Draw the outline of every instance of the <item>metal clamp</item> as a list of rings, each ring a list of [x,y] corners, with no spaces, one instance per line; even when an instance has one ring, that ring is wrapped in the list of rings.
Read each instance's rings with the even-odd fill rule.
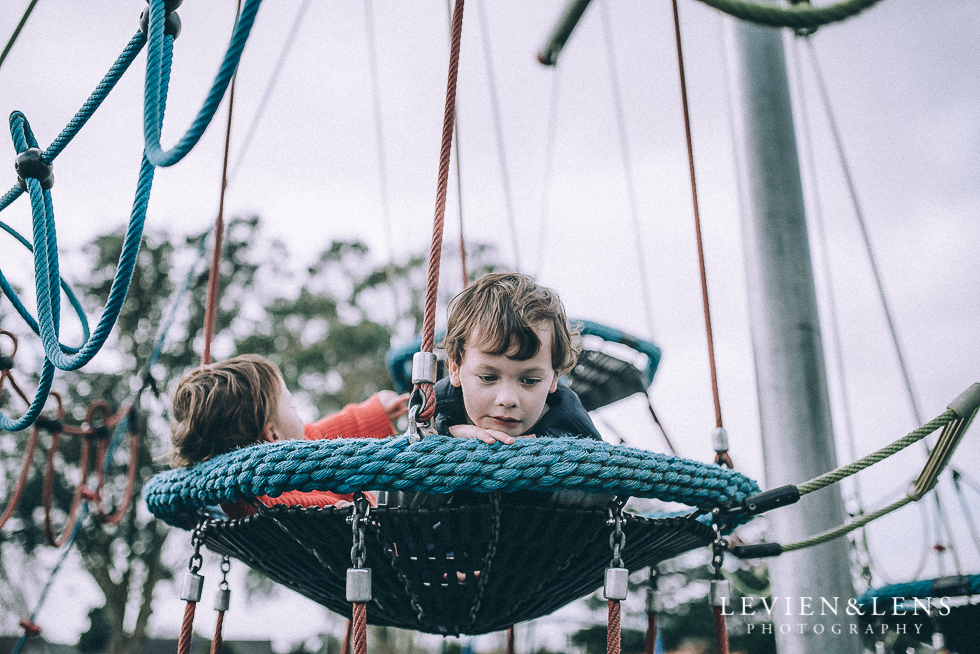
[[[427,421],[421,421],[419,419],[425,403],[425,396],[418,388],[410,395],[408,412],[409,420],[409,425],[406,434],[410,445],[417,443],[426,436],[435,435],[437,432],[431,418]]]
[[[625,600],[628,594],[629,580],[629,571],[623,566],[622,551],[625,547],[626,537],[622,529],[623,506],[619,502],[615,501],[609,504],[609,516],[614,528],[610,535],[609,543],[613,553],[611,561],[605,572],[604,585],[604,595],[607,600]]]
[[[714,607],[724,607],[730,598],[730,589],[728,581],[724,579],[722,572],[722,566],[724,558],[724,553],[727,548],[727,544],[721,534],[720,525],[716,522],[712,525],[715,533],[715,538],[712,544],[712,557],[713,577],[711,581],[710,592],[710,604]]]
[[[203,558],[200,551],[201,544],[200,531],[196,527],[192,535],[192,543],[194,547],[194,552],[191,557],[189,562],[188,571],[185,575],[181,588],[180,598],[185,601],[195,603],[200,601],[202,594],[204,577],[198,573],[203,565]]]
[[[438,360],[437,355],[431,352],[426,352],[417,352],[413,355],[412,376],[412,381],[413,385],[421,383],[435,384],[437,380]]]

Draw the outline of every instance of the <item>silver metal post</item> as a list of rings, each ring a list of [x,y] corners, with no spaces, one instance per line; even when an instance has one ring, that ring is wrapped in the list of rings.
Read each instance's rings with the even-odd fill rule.
[[[759,400],[766,487],[773,488],[810,479],[837,466],[796,143],[781,31],[726,19],[726,33],[735,118],[738,164],[743,182],[742,217],[751,329]],[[859,636],[850,633],[846,602],[854,597],[846,541],[838,540],[810,549],[790,553],[770,561],[772,593],[780,603],[773,612],[779,654],[860,653]],[[830,487],[803,499],[799,504],[772,513],[770,541],[794,542],[845,522],[845,514],[839,487]],[[835,617],[823,600],[838,607]],[[832,633],[833,624],[841,624],[840,634]]]

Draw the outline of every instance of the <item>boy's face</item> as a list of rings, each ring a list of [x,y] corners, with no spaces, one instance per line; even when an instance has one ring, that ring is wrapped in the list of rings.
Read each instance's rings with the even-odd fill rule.
[[[274,422],[267,426],[266,433],[273,438],[266,437],[266,440],[300,440],[304,438],[304,422],[293,406],[291,394],[280,376],[280,389],[277,415]]]
[[[485,351],[486,345],[481,345],[478,329],[466,341],[463,358],[459,365],[449,362],[450,381],[455,386],[461,387],[466,411],[473,424],[484,429],[491,429],[503,432],[511,436],[519,436],[531,430],[542,414],[548,394],[556,390],[558,379],[551,364],[553,328],[550,324],[542,323],[535,327],[541,344],[536,356],[522,361],[508,357],[518,351],[515,343],[505,354],[493,354]]]

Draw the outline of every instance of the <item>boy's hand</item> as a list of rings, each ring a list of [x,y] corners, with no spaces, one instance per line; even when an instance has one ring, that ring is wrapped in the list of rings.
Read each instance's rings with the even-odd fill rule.
[[[492,444],[496,441],[506,444],[514,444],[515,438],[503,432],[492,429],[486,429],[472,425],[454,425],[449,428],[450,433],[455,437],[467,439],[476,438],[488,444]]]
[[[403,416],[407,413],[408,409],[409,394],[399,395],[393,391],[389,390],[380,390],[377,394],[384,410],[389,418],[393,423],[399,418]]]

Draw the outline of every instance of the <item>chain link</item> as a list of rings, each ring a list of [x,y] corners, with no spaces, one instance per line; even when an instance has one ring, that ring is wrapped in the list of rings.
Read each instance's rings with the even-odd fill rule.
[[[191,573],[197,574],[200,570],[203,564],[203,558],[201,554],[203,524],[203,522],[196,526],[192,532],[192,544],[194,548],[194,553],[190,559],[188,568]]]
[[[484,563],[477,586],[477,591],[475,599],[470,611],[470,616],[471,624],[475,623],[481,606],[484,593],[493,560],[495,556],[499,537],[501,517],[500,505],[501,491],[495,491],[490,494],[490,498],[493,509],[493,514],[491,528],[491,538],[488,547]]]
[[[227,576],[230,571],[230,558],[227,556],[223,556],[221,562],[220,569],[222,573],[222,579],[219,585],[219,589],[224,590],[228,590],[229,586],[228,583]]]
[[[712,556],[713,578],[717,580],[723,579],[722,566],[724,559],[724,553],[727,548],[727,544],[721,534],[721,529],[717,521],[712,524],[715,535],[715,538],[712,544]]]
[[[366,556],[365,533],[364,524],[367,522],[370,511],[370,503],[362,493],[356,493],[354,501],[352,505],[352,514],[348,519],[352,527],[352,537],[353,543],[351,551],[351,558],[352,566],[357,569],[365,567]]]
[[[391,544],[384,539],[379,528],[376,532],[376,537],[384,552],[389,559],[392,568],[395,572],[397,577],[402,583],[406,593],[409,597],[410,605],[415,612],[420,626],[424,625],[424,612],[412,587],[409,579],[401,570],[398,564],[396,554]]]
[[[619,501],[614,501],[609,504],[608,510],[609,512],[609,521],[614,526],[613,530],[610,534],[609,543],[613,553],[612,559],[609,567],[616,568],[623,568],[622,551],[626,545],[626,536],[622,529],[623,517],[623,506]]]

